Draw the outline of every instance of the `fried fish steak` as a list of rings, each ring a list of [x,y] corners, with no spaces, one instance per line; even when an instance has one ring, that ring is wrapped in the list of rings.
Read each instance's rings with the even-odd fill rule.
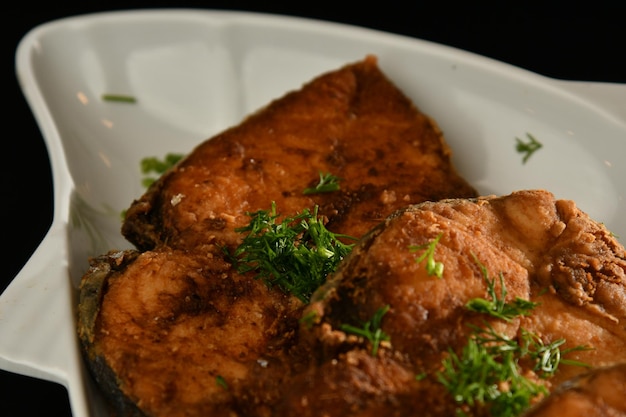
[[[524,345],[525,335],[535,334],[545,347],[562,339],[563,358],[577,363],[562,362],[554,374],[541,372],[533,361],[520,360],[521,373],[548,391],[593,367],[608,366],[626,362],[626,254],[624,248],[608,230],[567,200],[556,200],[551,193],[541,190],[526,190],[504,196],[444,200],[419,204],[398,211],[364,237],[325,285],[319,288],[302,315],[311,319],[302,327],[301,336],[317,355],[310,368],[293,381],[276,415],[323,416],[360,415],[434,416],[455,415],[458,407],[465,415],[491,416],[489,405],[459,405],[438,378],[444,360],[453,352],[460,356],[476,328],[494,329],[498,334]],[[507,320],[467,309],[468,301],[477,299],[493,300],[495,295],[511,305],[518,299],[537,303],[529,314],[514,315]],[[390,306],[379,327],[390,339],[382,343],[376,355],[372,355],[370,341],[346,331],[342,326],[367,324],[383,306]],[[444,265],[440,278],[427,267],[428,256],[418,259],[430,247],[433,261]],[[489,281],[493,284],[494,294],[489,293]]]
[[[118,416],[167,416],[270,415],[264,407],[280,392],[278,388],[290,371],[296,369],[304,354],[295,352],[293,339],[302,307],[301,301],[280,291],[269,291],[263,282],[239,275],[219,257],[192,257],[183,251],[164,247],[151,251],[113,251],[92,260],[90,269],[81,285],[79,312],[79,335],[88,363]],[[252,414],[245,410],[256,407]]]
[[[250,222],[246,213],[269,209],[274,200],[279,212],[290,215],[315,205],[320,206],[319,214],[328,218],[328,230],[359,237],[394,211],[404,206],[429,200],[477,196],[476,191],[456,170],[451,161],[451,151],[435,121],[424,113],[380,70],[376,57],[368,56],[363,60],[319,76],[300,88],[270,103],[235,126],[202,143],[171,171],[163,176],[128,209],[121,233],[140,250],[151,249],[164,243],[180,248],[194,249],[211,245],[232,246],[239,244],[241,235],[232,231]],[[319,183],[320,173],[329,173],[339,178],[340,191],[305,195],[302,191]]]
[[[93,374],[121,416],[136,415],[176,417],[222,415],[269,416],[292,378],[308,365],[311,355],[306,344],[299,343],[299,321],[304,305],[300,300],[269,287],[250,275],[237,274],[223,254],[240,244],[242,237],[236,229],[249,223],[249,213],[269,209],[275,203],[278,211],[288,217],[317,206],[328,230],[358,238],[394,211],[407,204],[456,197],[476,197],[476,191],[457,172],[451,162],[451,152],[435,122],[420,111],[379,69],[375,57],[371,57],[322,75],[247,117],[242,123],[202,143],[130,205],[121,232],[138,249],[105,254],[94,259],[81,284],[78,328],[82,349]],[[329,193],[304,194],[303,189],[315,186],[326,172],[340,178],[340,189]]]

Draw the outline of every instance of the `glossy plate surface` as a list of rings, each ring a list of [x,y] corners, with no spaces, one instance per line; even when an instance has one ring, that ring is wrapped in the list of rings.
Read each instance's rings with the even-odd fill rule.
[[[119,234],[121,212],[143,192],[139,162],[145,156],[162,156],[169,152],[187,152],[199,142],[240,121],[247,114],[322,73],[375,53],[384,72],[423,110],[439,123],[454,153],[454,162],[462,174],[483,194],[506,194],[519,189],[544,188],[561,198],[575,200],[580,208],[608,226],[617,236],[626,236],[626,162],[626,85],[558,81],[459,50],[411,38],[337,24],[276,16],[203,10],[155,10],[95,14],[69,18],[41,25],[24,36],[15,55],[18,79],[43,134],[53,170],[55,213],[52,227],[35,254],[0,298],[0,368],[57,382],[67,387],[75,416],[104,416],[101,402],[83,366],[77,346],[74,318],[77,285],[90,257],[114,248],[130,247]],[[544,145],[525,164],[516,149],[516,138],[526,141],[529,133]],[[132,104],[101,100],[105,93],[133,95],[138,101]]]

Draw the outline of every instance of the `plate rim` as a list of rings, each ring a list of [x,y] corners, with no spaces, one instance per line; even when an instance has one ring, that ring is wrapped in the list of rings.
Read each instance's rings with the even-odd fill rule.
[[[450,46],[408,36],[349,24],[302,17],[259,12],[187,8],[116,10],[71,16],[43,23],[29,30],[22,38],[17,46],[15,67],[18,82],[39,127],[47,149],[52,170],[53,188],[53,220],[49,230],[31,257],[2,294],[0,294],[0,328],[8,326],[12,328],[19,324],[6,322],[11,308],[35,281],[35,285],[55,283],[54,292],[70,297],[74,289],[62,270],[67,267],[67,256],[57,273],[64,274],[53,279],[36,279],[32,274],[43,265],[51,266],[49,248],[66,247],[68,239],[66,229],[69,216],[69,202],[74,183],[69,173],[61,139],[55,127],[55,122],[44,101],[29,64],[29,55],[40,37],[59,27],[126,18],[156,19],[169,18],[200,20],[215,16],[226,17],[236,20],[250,19],[258,23],[279,22],[286,25],[304,24],[308,27],[317,26],[339,32],[366,34],[375,37],[380,37],[389,42],[406,42],[422,46],[432,52],[455,55],[496,71],[506,71],[533,83],[538,83],[566,96],[599,113],[626,131],[626,115],[618,112],[626,107],[616,109],[605,88],[621,90],[626,104],[626,84],[589,82],[582,81],[578,82],[558,80],[494,59]],[[67,358],[52,358],[43,366],[34,359],[7,353],[0,342],[0,368],[26,375],[59,383],[68,389],[71,407],[75,415],[88,415],[91,406],[86,402],[85,373],[80,364]],[[68,315],[73,318],[71,305],[57,306],[62,312],[57,316],[63,324]],[[584,92],[585,88],[596,93]],[[78,346],[77,337],[72,340]]]

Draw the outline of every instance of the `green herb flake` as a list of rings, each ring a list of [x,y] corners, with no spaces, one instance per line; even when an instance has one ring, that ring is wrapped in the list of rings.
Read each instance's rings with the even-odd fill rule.
[[[228,389],[228,385],[224,377],[220,375],[218,375],[217,377],[216,375],[215,381],[217,385],[224,389]]]
[[[153,156],[143,158],[140,162],[140,167],[141,173],[145,175],[142,181],[142,185],[147,188],[169,169],[173,167],[176,163],[184,157],[184,155],[179,153],[167,153],[164,158],[161,159]],[[154,174],[156,175],[149,175]]]
[[[129,95],[115,94],[103,94],[102,96],[102,100],[107,101],[115,102],[132,103],[136,103],[137,101],[135,97]]]
[[[516,151],[521,154],[524,154],[522,161],[524,165],[533,153],[540,149],[543,145],[531,134],[527,133],[528,140],[529,141],[525,142],[520,139],[516,137]]]
[[[422,372],[420,373],[415,375],[415,380],[417,381],[421,381],[427,378],[428,374],[426,372]]]
[[[549,377],[555,374],[559,365],[564,364],[583,367],[589,367],[589,365],[579,361],[570,360],[562,357],[571,352],[585,350],[591,350],[591,348],[584,346],[578,346],[562,350],[559,348],[567,341],[563,338],[556,340],[551,343],[546,345],[541,338],[525,329],[521,329],[521,344],[520,342],[522,356],[526,355],[534,361],[535,365],[533,370],[544,377]]]
[[[478,298],[471,299],[466,305],[466,308],[471,311],[488,314],[492,316],[503,320],[507,322],[518,316],[526,316],[530,315],[532,311],[538,304],[518,297],[511,303],[505,302],[507,291],[504,282],[504,278],[502,273],[499,274],[500,291],[499,298],[495,288],[495,279],[490,279],[488,272],[484,265],[478,261],[477,257],[473,255],[480,268],[484,279],[487,284],[487,292],[490,299]]]
[[[324,173],[320,171],[319,174],[319,183],[315,187],[305,188],[302,193],[306,195],[311,194],[323,193],[337,191],[340,189],[339,181],[341,179],[330,173]]]
[[[536,396],[548,394],[548,390],[541,384],[531,381],[520,374],[517,364],[519,357],[519,350],[516,342],[502,335],[498,335],[491,329],[486,333],[478,333],[470,338],[460,354],[449,351],[449,355],[442,363],[443,369],[437,376],[439,382],[443,384],[450,393],[457,404],[481,408],[488,405],[491,414],[503,417],[513,417],[518,416],[528,408]]]
[[[426,258],[426,271],[429,276],[435,275],[437,278],[441,278],[444,270],[444,264],[435,260],[434,257],[436,247],[440,240],[443,234],[441,232],[435,239],[426,244],[420,245],[413,245],[409,246],[409,251],[414,252],[424,250],[424,251],[420,256],[415,259],[416,263],[420,263]]]
[[[300,318],[299,322],[303,324],[308,328],[312,328],[316,321],[317,321],[318,317],[317,313],[314,311],[310,311],[305,315]]]
[[[340,239],[357,240],[353,237],[333,233],[326,229],[322,220],[318,215],[318,206],[311,212],[308,208],[296,215],[279,220],[274,201],[270,210],[260,210],[254,213],[247,213],[252,219],[247,226],[235,230],[246,234],[241,243],[229,256],[231,261],[239,273],[253,272],[269,286],[277,286],[282,290],[298,297],[304,302],[308,302],[313,292],[324,282],[329,274],[335,271],[341,260],[351,252],[353,244],[345,244]]]
[[[348,333],[363,337],[364,338],[369,341],[372,347],[371,352],[371,356],[376,356],[382,341],[389,341],[390,339],[388,335],[381,330],[381,322],[383,317],[389,310],[391,306],[387,305],[380,308],[373,315],[372,319],[364,323],[359,327],[347,324],[341,324],[340,329]]]
[[[445,386],[459,406],[458,413],[462,414],[467,407],[478,409],[489,409],[489,414],[505,417],[517,417],[530,407],[535,398],[549,393],[542,383],[531,380],[522,375],[519,363],[523,362],[532,364],[534,373],[544,379],[553,375],[562,363],[572,365],[587,366],[580,362],[567,360],[562,357],[573,351],[590,349],[583,346],[561,350],[566,341],[562,338],[546,345],[539,336],[522,328],[516,338],[511,338],[494,330],[491,325],[485,324],[484,328],[470,325],[473,331],[467,343],[459,354],[451,350],[442,362],[442,370],[436,374],[438,381]],[[467,305],[468,309],[507,321],[517,316],[530,314],[537,304],[517,298],[512,304],[504,301],[507,293],[501,273],[499,298],[495,289],[494,280],[490,280],[485,267],[479,263],[484,277],[487,282],[489,299],[472,299]]]

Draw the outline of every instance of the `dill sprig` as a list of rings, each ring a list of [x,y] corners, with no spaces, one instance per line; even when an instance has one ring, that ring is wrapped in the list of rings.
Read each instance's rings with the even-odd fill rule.
[[[306,195],[313,194],[322,193],[336,191],[340,189],[340,185],[339,184],[340,178],[330,173],[324,173],[320,171],[319,174],[319,181],[317,185],[313,187],[305,188],[302,193]]]
[[[441,262],[435,261],[434,256],[435,250],[437,245],[442,237],[442,232],[436,238],[429,242],[425,244],[421,245],[412,245],[408,247],[411,252],[415,252],[421,250],[425,250],[420,256],[415,259],[416,263],[420,263],[426,258],[426,270],[428,275],[430,276],[434,275],[438,278],[442,278],[444,268],[444,264]]]
[[[540,149],[543,145],[532,135],[529,133],[527,133],[528,140],[529,141],[525,142],[518,138],[516,138],[516,151],[519,153],[524,154],[522,161],[524,165],[533,153]]]
[[[347,324],[341,324],[340,329],[344,331],[364,338],[369,341],[372,347],[371,350],[371,355],[376,356],[380,345],[382,341],[389,341],[390,339],[388,335],[381,330],[381,322],[383,317],[389,310],[391,306],[387,305],[378,309],[377,310],[369,321],[365,322],[359,327]]]
[[[526,316],[530,315],[532,311],[538,304],[518,297],[511,303],[506,302],[507,291],[504,282],[504,278],[502,273],[499,274],[500,290],[499,298],[495,288],[495,279],[490,279],[488,272],[485,266],[479,262],[474,254],[474,258],[479,266],[484,279],[487,285],[487,292],[490,299],[478,298],[471,299],[465,307],[471,311],[488,314],[492,316],[506,321],[510,321],[517,316]]]
[[[120,102],[127,103],[135,103],[138,101],[137,100],[134,96],[122,94],[102,94],[101,98],[104,101]]]
[[[544,385],[521,374],[520,362],[524,361],[532,365],[532,369],[539,378],[547,378],[553,376],[560,364],[588,366],[581,362],[564,359],[563,355],[578,350],[588,350],[588,347],[582,346],[561,350],[561,346],[565,343],[565,339],[559,339],[547,344],[537,335],[525,329],[521,328],[517,337],[512,338],[498,332],[487,322],[484,328],[470,324],[473,331],[467,343],[459,354],[450,349],[447,356],[442,362],[442,371],[437,373],[437,378],[446,388],[460,407],[487,408],[490,414],[505,417],[515,417],[521,415],[536,397],[549,394]],[[508,322],[514,317],[530,315],[538,304],[517,297],[511,304],[505,301],[507,293],[504,283],[503,274],[499,275],[501,289],[499,295],[495,289],[495,280],[489,279],[486,268],[477,260],[487,283],[487,292],[490,299],[474,298],[466,306],[469,310],[489,315]],[[463,411],[459,408],[457,413],[462,415]]]
[[[518,362],[520,358],[520,346],[517,342],[503,335],[498,334],[489,326],[486,330],[479,330],[470,338],[459,356],[450,349],[449,355],[443,362],[443,370],[437,374],[438,381],[443,384],[450,393],[457,404],[480,408],[489,407],[491,415],[505,417],[514,417],[519,415],[530,406],[532,399],[539,395],[544,395],[548,393],[545,386],[529,379],[522,375],[518,366]]]
[[[351,252],[353,244],[345,244],[340,239],[356,239],[349,236],[333,233],[326,229],[322,220],[318,216],[318,206],[311,212],[308,208],[296,215],[279,220],[275,202],[273,202],[270,210],[261,210],[248,214],[252,219],[247,226],[235,229],[239,233],[247,233],[242,242],[229,257],[239,273],[255,272],[257,277],[270,286],[278,286],[281,290],[291,293],[307,303],[314,291],[325,282],[327,276],[335,271],[340,261]]]
[[[142,185],[147,188],[160,176],[182,159],[184,155],[177,153],[167,153],[164,158],[161,159],[156,157],[146,157],[140,160],[140,170],[145,176],[142,180]],[[148,174],[156,174],[155,176],[151,176]]]
[[[522,328],[521,331],[520,356],[527,356],[531,358],[535,364],[533,370],[538,373],[543,377],[549,377],[554,375],[559,365],[562,364],[585,367],[590,367],[590,365],[582,362],[563,358],[564,355],[576,351],[589,350],[592,348],[585,346],[577,346],[562,350],[560,348],[566,341],[564,338],[558,339],[549,344],[545,344],[542,339],[535,334]]]

